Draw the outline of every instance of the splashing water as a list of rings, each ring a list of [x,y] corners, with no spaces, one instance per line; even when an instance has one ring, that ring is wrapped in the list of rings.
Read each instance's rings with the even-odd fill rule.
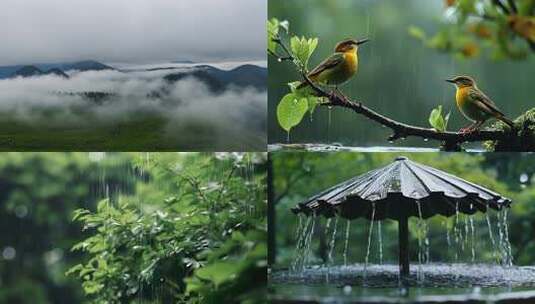
[[[470,214],[469,219],[471,235],[471,262],[474,263],[475,261],[475,229],[474,225],[473,216],[471,215]],[[472,206],[471,207],[472,209]]]
[[[446,232],[446,239],[448,247],[448,251],[451,246],[450,228],[449,225],[449,219],[445,219],[443,223],[443,226],[445,226]]]
[[[486,216],[486,220],[488,228],[489,236],[493,250],[493,256],[496,262],[497,260],[498,262],[498,250],[496,246],[496,241],[495,241],[492,229],[489,213],[487,212],[485,216]]]
[[[331,133],[332,119],[332,106],[328,106],[328,118],[327,135],[327,141],[329,142],[331,137]]]
[[[495,267],[491,264],[481,264],[477,263],[476,248],[479,242],[476,238],[477,226],[488,228],[492,256],[491,260],[496,262],[505,269],[514,268],[512,257],[507,223],[508,213],[506,209],[495,212],[497,221],[493,226],[491,219],[491,209],[485,214],[485,218],[481,217],[481,222],[476,222],[479,217],[472,215],[461,214],[457,202],[454,216],[443,220],[441,225],[446,231],[446,240],[449,252],[452,248],[455,251],[446,253],[450,258],[454,258],[455,263],[442,265],[451,267],[449,273],[457,279],[462,278],[463,274],[455,271],[458,267],[460,260],[471,265],[487,265],[484,267]],[[334,256],[338,226],[339,216],[325,221],[325,235],[327,239],[327,256],[322,265],[324,280],[329,283],[338,282],[340,267],[352,268],[359,264],[349,263],[350,242],[351,228],[351,220],[346,220],[342,250],[343,264],[336,266]],[[315,228],[319,219],[316,215],[305,218],[300,214],[296,228],[295,237],[297,241],[295,258],[291,266],[291,271],[300,274],[307,273],[316,266],[312,266],[313,257],[311,245]],[[431,263],[429,235],[430,224],[423,216],[424,207],[420,201],[416,201],[418,216],[416,220],[416,234],[418,241],[418,267],[410,274],[415,276],[415,282],[420,286],[425,286],[427,282],[430,268],[425,265],[436,265],[436,263]],[[369,286],[367,279],[367,269],[379,266],[370,264],[370,259],[372,240],[376,240],[378,245],[373,245],[374,249],[375,259],[379,265],[383,265],[383,221],[377,221],[376,235],[373,239],[376,210],[375,204],[373,204],[366,238],[365,257],[363,262],[361,275],[363,286]],[[385,264],[386,268],[394,266]],[[481,259],[485,259],[485,255],[481,255]]]
[[[511,266],[513,265],[512,250],[509,238],[508,227],[508,219],[507,221],[508,213],[508,209],[504,209],[504,216],[503,220],[505,233],[505,239],[507,246],[507,254],[508,258],[506,266]]]
[[[330,264],[332,264],[333,260],[333,253],[335,246],[336,237],[338,221],[338,217],[336,217],[332,233],[329,249],[328,258]]]
[[[365,259],[364,270],[364,283],[366,282],[367,268],[369,260],[370,250],[372,237],[373,227],[375,216],[375,204],[372,204],[372,211],[370,224],[368,234],[367,243],[367,247]]]
[[[379,259],[379,264],[383,265],[383,251],[382,232],[382,221],[378,221],[377,224],[378,241]]]
[[[509,240],[507,220],[507,208],[499,211],[496,215],[497,219],[498,235],[499,235],[498,242],[499,251],[501,259],[501,264],[505,267],[512,266],[512,262],[511,247]]]
[[[417,207],[419,216],[417,228],[418,250],[418,265],[417,278],[419,282],[423,283],[425,279],[422,266],[424,257],[423,256],[423,235],[425,232],[421,209],[421,204],[419,200],[416,200]]]
[[[302,262],[305,252],[306,241],[308,237],[309,228],[310,228],[312,220],[312,217],[308,217],[300,232],[299,231],[299,235],[296,246],[296,256],[292,264],[292,265],[291,269],[294,271],[298,271],[302,270],[303,263]]]
[[[326,275],[326,281],[329,282],[329,278],[330,268],[332,266],[333,262],[333,253],[335,246],[336,235],[337,231],[338,221],[338,217],[336,217],[335,220],[334,225],[332,230],[332,234],[329,246],[328,259],[328,265]]]
[[[346,226],[345,237],[344,253],[343,254],[344,266],[347,266],[348,247],[349,243],[350,229],[350,220],[347,220]]]
[[[305,246],[305,253],[303,261],[303,267],[301,268],[304,268],[309,264],[311,256],[311,249],[312,237],[314,233],[316,221],[316,216],[315,214],[312,218],[312,226],[308,234],[307,240]]]
[[[454,257],[455,263],[457,263],[459,258],[459,244],[461,241],[461,237],[458,226],[459,220],[459,204],[460,203],[456,202],[456,206],[455,215],[453,226],[454,232],[455,250]]]

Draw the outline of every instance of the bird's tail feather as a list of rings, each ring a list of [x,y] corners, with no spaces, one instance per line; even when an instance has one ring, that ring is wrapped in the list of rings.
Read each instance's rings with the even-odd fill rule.
[[[504,116],[499,116],[498,119],[510,126],[512,128],[514,128],[514,122],[506,117]]]

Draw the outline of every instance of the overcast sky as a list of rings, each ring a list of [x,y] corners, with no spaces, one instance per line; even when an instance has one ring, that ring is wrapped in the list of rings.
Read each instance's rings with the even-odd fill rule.
[[[257,60],[265,58],[265,40],[266,0],[2,0],[0,4],[0,65],[71,61],[85,59],[92,59],[107,62],[147,62],[171,60],[215,61],[228,60]]]

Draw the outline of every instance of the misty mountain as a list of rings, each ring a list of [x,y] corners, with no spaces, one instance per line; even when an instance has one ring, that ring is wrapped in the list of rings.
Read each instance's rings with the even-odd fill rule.
[[[171,73],[162,77],[168,83],[147,93],[146,98],[151,99],[158,99],[162,100],[170,98],[169,94],[171,93],[170,86],[179,81],[191,77],[201,82],[207,86],[210,92],[220,94],[230,87],[241,88],[253,87],[261,91],[266,91],[267,73],[267,69],[262,67],[246,64],[229,71],[218,69],[214,67],[206,65],[183,68],[168,68],[148,69],[145,71],[164,70],[170,69],[173,70],[180,70],[180,72]],[[119,95],[112,92],[58,92],[58,94],[65,94],[73,96],[79,96],[95,104],[100,105],[107,101],[111,101]]]
[[[171,63],[182,64],[193,64],[196,62],[189,60],[174,60],[176,61],[172,61]]]
[[[50,66],[53,68],[58,68],[64,71],[74,70],[83,71],[95,71],[110,70],[114,70],[114,68],[96,61],[90,60],[86,60],[88,61],[73,62],[75,63],[60,64],[59,66]]]
[[[260,90],[266,90],[267,86],[267,68],[246,64],[229,71],[222,70],[208,65],[197,66],[188,70],[170,74],[163,77],[169,82],[175,82],[191,76],[204,83],[214,92],[219,92],[225,90],[228,86],[245,87],[253,87]]]
[[[49,75],[51,74],[65,78],[69,78],[69,77],[66,73],[61,70],[57,68],[53,68],[44,73]]]
[[[25,66],[16,71],[12,74],[10,78],[22,77],[26,78],[27,77],[32,77],[46,75],[54,75],[59,76],[65,78],[69,78],[69,76],[65,73],[59,69],[55,68],[51,69],[47,71],[43,71],[35,66],[29,65],[30,66]]]
[[[262,91],[266,91],[267,73],[267,68],[249,64],[246,64],[230,70],[222,70],[209,65],[204,65],[185,67],[164,67],[151,69],[135,70],[136,72],[143,71],[150,72],[160,70],[169,70],[165,74],[156,77],[161,77],[165,81],[163,85],[149,92],[146,97],[150,99],[168,99],[171,91],[170,87],[180,80],[188,78],[193,78],[201,82],[207,86],[210,92],[219,94],[230,88],[243,88],[252,87]],[[93,61],[85,61],[81,62],[66,64],[45,64],[21,66],[11,74],[9,78],[22,77],[33,77],[52,74],[65,78],[70,78],[59,66],[67,70],[77,70],[82,71],[97,70],[107,70],[112,69],[123,74],[128,78],[129,71],[116,70],[106,65]],[[81,91],[65,91],[59,90],[54,93],[61,95],[79,96],[95,104],[100,105],[107,101],[112,101],[119,96],[117,92],[109,92],[91,91],[88,87],[87,89],[81,88]],[[50,68],[45,70],[42,68]]]
[[[16,77],[31,77],[36,76],[43,75],[43,71],[42,71],[38,68],[34,66],[25,66],[21,68],[13,73],[11,77],[15,78]]]
[[[0,80],[12,77],[22,69],[27,67],[27,71],[21,71],[22,74],[17,76],[30,77],[25,75],[29,75],[30,71],[29,67],[33,67],[38,69],[42,72],[33,76],[44,74],[55,74],[63,77],[67,75],[65,72],[70,70],[89,71],[114,70],[114,68],[96,61],[90,60],[82,61],[68,63],[47,63],[27,65],[1,66],[0,69]]]

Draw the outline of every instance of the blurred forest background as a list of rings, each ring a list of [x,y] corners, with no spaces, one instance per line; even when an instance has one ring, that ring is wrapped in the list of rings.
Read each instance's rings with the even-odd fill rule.
[[[455,107],[454,98],[455,88],[443,80],[452,76],[466,74],[474,77],[483,91],[494,100],[502,111],[513,119],[534,106],[533,97],[530,88],[535,70],[532,53],[526,41],[530,38],[535,42],[535,21],[527,19],[525,23],[531,27],[518,28],[516,21],[486,0],[435,0],[431,1],[413,0],[400,1],[392,0],[347,0],[325,1],[321,0],[299,1],[269,0],[268,5],[268,17],[290,21],[290,34],[294,35],[319,38],[319,44],[308,65],[313,67],[333,52],[334,44],[345,38],[370,38],[371,42],[362,46],[359,51],[359,70],[357,76],[341,87],[341,91],[377,111],[398,121],[429,128],[428,118],[431,110],[442,104],[445,112],[452,111],[448,130],[456,130],[470,124]],[[333,108],[329,124],[329,110],[321,107],[310,117],[305,117],[301,123],[291,131],[290,142],[337,143],[355,146],[386,146],[391,131],[349,111]],[[288,134],[277,124],[276,109],[281,97],[290,91],[286,83],[300,79],[294,65],[288,62],[280,63],[269,55],[268,99],[269,143],[286,143]],[[410,138],[405,141],[398,141],[395,145],[436,147],[437,143],[425,142],[421,139]],[[472,16],[480,13],[487,6],[499,21],[484,22],[483,18]],[[518,0],[518,9],[534,13],[535,0]]]
[[[277,246],[269,246],[271,263],[277,268],[288,268],[295,257],[296,231],[300,219],[289,210],[303,200],[331,186],[368,171],[389,164],[400,154],[386,153],[355,153],[351,152],[315,153],[283,152],[270,154],[273,189],[270,193],[275,203],[273,220],[275,229],[269,231],[271,239]],[[410,159],[445,171],[465,179],[489,188],[513,200],[509,213],[508,225],[514,265],[531,265],[535,264],[535,179],[535,155],[514,153],[487,153],[479,154],[457,153],[401,153]],[[459,262],[471,262],[471,238],[468,238],[463,249],[453,243],[448,246],[446,227],[450,228],[450,235],[453,239],[453,218],[448,219],[442,216],[436,216],[427,220],[429,231],[429,253],[431,262],[455,262],[455,253],[459,253]],[[351,220],[348,247],[348,263],[364,263],[370,221],[362,219]],[[474,217],[476,262],[496,263],[484,213],[476,213]],[[388,220],[382,222],[382,235],[384,262],[397,264],[398,255],[397,222]],[[326,220],[322,219],[316,222],[314,235],[311,246],[312,257],[311,264],[326,264],[328,245],[332,237],[325,235]],[[333,255],[333,264],[342,264],[347,220],[341,218],[337,223],[337,231]],[[417,219],[410,218],[410,255],[412,263],[418,263]],[[372,236],[370,263],[379,263],[378,226],[376,222]],[[495,240],[497,237],[497,214],[493,209],[489,214]],[[467,216],[460,215],[460,223],[468,223]],[[461,230],[468,229],[463,224]]]
[[[0,303],[213,303],[220,300],[230,303],[242,302],[246,296],[250,303],[263,299],[262,289],[266,271],[266,204],[265,185],[266,153],[2,153],[0,159]]]

